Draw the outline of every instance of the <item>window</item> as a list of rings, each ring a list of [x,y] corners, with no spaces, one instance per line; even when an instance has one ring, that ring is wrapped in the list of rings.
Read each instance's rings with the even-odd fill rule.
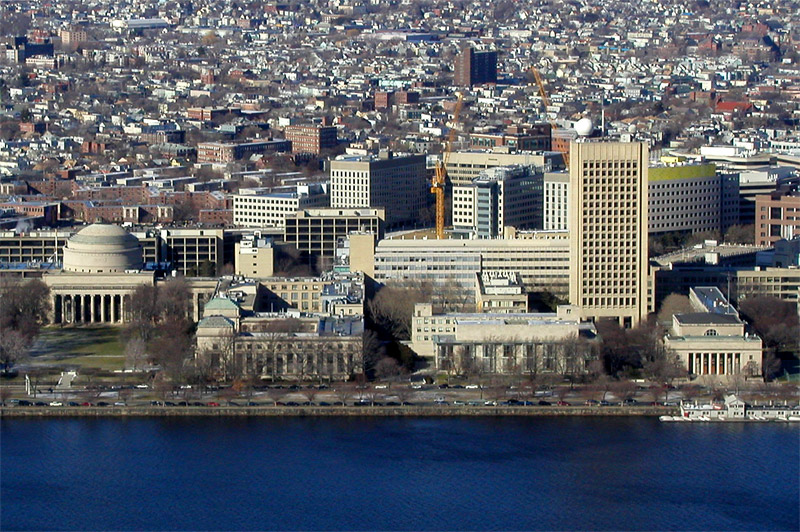
[[[717,331],[713,329],[708,329],[710,330],[706,330],[704,334],[706,336],[716,336],[718,335]]]

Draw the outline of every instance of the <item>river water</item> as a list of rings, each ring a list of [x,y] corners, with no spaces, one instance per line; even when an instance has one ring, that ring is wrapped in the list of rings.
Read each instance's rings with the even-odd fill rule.
[[[668,530],[798,530],[800,526],[800,426],[784,424],[663,424],[652,418],[187,418],[61,418],[0,420],[0,530]]]

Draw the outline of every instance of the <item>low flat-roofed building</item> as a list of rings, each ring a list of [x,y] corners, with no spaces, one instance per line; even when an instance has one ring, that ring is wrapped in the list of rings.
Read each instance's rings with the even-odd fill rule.
[[[204,360],[226,377],[252,376],[263,379],[313,379],[344,380],[363,372],[363,344],[364,324],[362,315],[337,316],[323,313],[309,313],[294,311],[286,313],[245,311],[237,302],[218,296],[207,303],[204,314],[197,327],[196,358]]]
[[[465,304],[474,305],[476,298],[475,273],[485,270],[517,272],[528,293],[547,291],[564,298],[568,293],[569,271],[569,235],[565,232],[514,232],[516,238],[480,239],[471,240],[461,239],[433,240],[387,239],[378,242],[374,252],[375,279],[382,282],[395,281],[429,282],[436,286],[457,288]]]
[[[458,374],[497,374],[584,373],[591,354],[591,349],[574,349],[572,344],[580,339],[590,341],[596,337],[596,329],[592,323],[579,320],[579,310],[571,306],[563,306],[555,313],[491,314],[459,313],[434,313],[432,304],[427,303],[415,304],[412,320],[412,335],[410,346],[419,356],[426,358],[440,371]]]
[[[237,194],[233,196],[234,224],[244,227],[284,227],[286,217],[302,209],[316,207],[327,207],[330,200],[327,187],[322,184],[308,184],[276,188],[266,193],[252,194]]]
[[[751,377],[760,375],[762,366],[762,341],[757,335],[746,333],[745,324],[716,287],[703,287],[696,290],[692,289],[690,299],[694,308],[699,311],[674,315],[672,327],[664,342],[666,348],[674,352],[690,376],[708,376],[712,378],[725,379],[738,375]]]

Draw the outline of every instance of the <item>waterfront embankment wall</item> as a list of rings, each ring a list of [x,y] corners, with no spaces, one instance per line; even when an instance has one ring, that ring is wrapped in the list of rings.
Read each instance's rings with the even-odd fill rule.
[[[119,417],[228,416],[375,416],[383,417],[404,416],[438,416],[442,417],[455,416],[644,416],[679,415],[679,409],[675,407],[524,407],[504,406],[500,407],[484,406],[404,406],[400,407],[372,406],[344,407],[340,406],[258,407],[227,406],[213,407],[151,406],[135,407],[0,407],[0,417]]]

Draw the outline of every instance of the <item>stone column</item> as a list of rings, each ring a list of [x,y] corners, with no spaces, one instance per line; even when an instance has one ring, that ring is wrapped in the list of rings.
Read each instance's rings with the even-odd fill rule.
[[[116,298],[117,296],[113,293],[110,297],[110,323],[116,323],[116,309],[117,311]]]
[[[100,297],[100,322],[103,323],[107,323],[109,320],[106,319],[107,310],[106,307],[106,294],[101,294]]]

